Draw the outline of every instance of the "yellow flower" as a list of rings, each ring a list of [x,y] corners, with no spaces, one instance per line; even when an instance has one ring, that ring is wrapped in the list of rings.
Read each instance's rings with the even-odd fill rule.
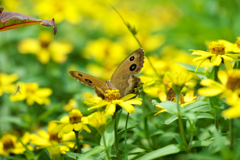
[[[79,5],[78,5],[76,0],[71,1],[65,0],[61,0],[61,2],[60,4],[58,0],[43,0],[39,1],[35,1],[33,11],[43,19],[51,19],[53,16],[57,24],[65,20],[70,23],[72,24],[76,24],[80,22],[82,18],[81,13],[80,15]],[[85,5],[83,4],[82,4],[83,6]]]
[[[37,149],[42,148],[44,148],[52,146],[59,145],[60,143],[60,152],[63,154],[65,154],[65,151],[69,151],[71,147],[72,148],[73,148],[75,144],[74,142],[67,142],[67,141],[76,139],[75,138],[75,134],[73,131],[69,133],[62,136],[62,138],[58,138],[58,133],[53,133],[52,130],[57,126],[56,122],[52,121],[50,121],[48,125],[48,131],[42,130],[38,130],[37,133],[39,134],[33,134],[29,137],[31,137],[31,143],[35,145],[37,145]]]
[[[223,111],[222,112],[221,114],[223,117],[231,119],[240,117],[240,107],[239,103],[240,105],[240,100],[236,101],[235,102],[235,103],[230,106],[231,107]]]
[[[105,99],[103,100],[99,98],[95,99],[88,99],[83,103],[86,103],[88,105],[94,105],[87,110],[101,108],[106,106],[106,112],[105,112],[107,116],[111,116],[115,113],[116,107],[116,105],[118,105],[124,109],[130,114],[135,112],[135,110],[133,106],[131,105],[134,104],[140,105],[142,104],[141,100],[143,99],[139,98],[132,98],[136,96],[135,94],[129,94],[124,97],[120,99],[120,93],[117,91],[119,90],[106,90]]]
[[[103,134],[105,130],[106,126],[106,122],[108,117],[104,112],[96,111],[98,112],[95,112],[88,116],[89,124],[90,125],[95,128],[96,128],[99,133]]]
[[[70,99],[68,103],[68,104],[65,105],[64,104],[63,109],[68,112],[72,110],[72,109],[76,109],[77,107],[77,103],[75,99]]]
[[[226,43],[220,42],[213,42],[215,41],[211,42],[209,47],[210,51],[209,52],[198,50],[192,50],[192,49],[189,51],[193,51],[192,55],[195,55],[200,56],[196,58],[192,61],[201,61],[197,67],[195,71],[196,72],[199,67],[205,60],[210,59],[211,59],[211,64],[215,66],[219,66],[222,62],[224,63],[226,68],[228,71],[232,70],[232,66],[231,63],[234,59],[236,60],[240,60],[240,59],[239,59],[235,57],[240,56],[240,54],[232,54],[225,51],[229,51],[229,50],[225,44]]]
[[[38,84],[36,83],[26,83],[20,82],[19,85],[21,92],[16,94],[15,93],[11,95],[9,97],[11,101],[20,101],[26,99],[27,104],[30,106],[35,102],[41,105],[44,104],[48,105],[49,103],[50,105],[50,99],[47,97],[50,96],[52,94],[52,90],[48,88],[39,88]]]
[[[197,97],[197,96],[194,95],[194,91],[192,90],[188,91],[185,95],[185,96],[182,94],[180,94],[180,98],[179,103],[181,107],[184,107],[186,105],[196,101]],[[166,101],[171,101],[176,102],[176,98],[175,93],[174,93],[172,88],[169,88],[166,95],[166,92],[163,90],[159,90],[158,94],[159,96],[159,100],[160,98],[161,102]],[[161,110],[159,111],[155,114],[153,115],[155,116],[159,114],[159,113],[166,112],[166,110],[162,107],[158,105],[155,105],[157,110]]]
[[[51,33],[44,31],[46,32],[41,32],[39,36],[39,40],[35,39],[26,39],[20,42],[19,46],[18,44],[18,49],[20,53],[25,54],[27,54],[28,53],[37,55],[40,62],[44,64],[48,63],[50,59],[51,56],[53,60],[58,63],[62,63],[66,61],[67,57],[66,58],[66,54],[69,54],[72,50],[72,45],[68,43],[67,43],[52,41],[53,37]]]
[[[23,154],[23,153],[25,150],[25,148],[20,141],[18,141],[17,137],[10,134],[6,134],[1,138],[0,143],[0,155],[9,155],[10,153],[17,154]],[[26,132],[20,140],[24,143],[29,150],[33,150],[33,147],[31,145],[27,145],[27,143],[28,143],[30,139],[29,140],[30,133]]]
[[[88,118],[83,116],[79,110],[73,109],[70,113],[69,111],[70,116],[66,116],[64,117],[59,121],[58,122],[62,124],[60,124],[54,128],[52,132],[54,133],[58,133],[58,138],[61,138],[63,135],[68,133],[72,131],[77,131],[81,132],[82,130],[83,129],[89,133],[91,132],[89,128],[88,128],[86,124],[88,123]]]
[[[228,48],[228,51],[233,51],[231,52],[239,53],[240,51],[240,37],[237,37],[237,39],[236,43],[232,43],[225,40],[219,40],[218,42],[224,43],[226,47],[227,50]]]
[[[188,82],[192,79],[192,77],[191,73],[184,71],[180,71],[178,72],[167,72],[166,75],[169,79],[171,82],[173,90],[176,94],[180,93],[183,88],[186,84]]]
[[[14,91],[15,85],[11,84],[18,79],[18,78],[17,74],[13,74],[9,75],[8,74],[0,73],[0,95],[1,97],[4,92],[7,93],[12,93]]]
[[[57,160],[61,158],[60,147],[59,145],[54,145],[47,148],[47,149],[49,153],[50,157],[51,160]]]
[[[218,79],[219,79],[221,83],[219,83],[213,80],[209,79],[205,79],[200,82],[201,85],[206,87],[204,88],[200,88],[198,91],[199,95],[201,95],[211,97],[221,94],[220,98],[226,97],[226,102],[230,105],[235,104],[235,102],[239,99],[240,91],[240,70],[238,69],[234,69],[227,73],[226,72],[221,70],[219,71],[218,72]]]

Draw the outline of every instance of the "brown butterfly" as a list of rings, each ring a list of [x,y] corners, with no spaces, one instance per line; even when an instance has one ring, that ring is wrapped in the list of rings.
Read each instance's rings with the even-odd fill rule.
[[[118,89],[121,96],[122,97],[130,93],[135,93],[139,92],[134,90],[141,81],[141,79],[135,76],[142,69],[144,62],[144,51],[141,47],[128,56],[127,58],[122,61],[122,62],[115,71],[112,76],[110,80],[104,81],[100,79],[84,73],[83,72],[73,71],[69,71],[70,75],[72,76],[80,82],[95,88],[95,91],[98,96],[104,99],[104,95],[106,90],[111,90]]]

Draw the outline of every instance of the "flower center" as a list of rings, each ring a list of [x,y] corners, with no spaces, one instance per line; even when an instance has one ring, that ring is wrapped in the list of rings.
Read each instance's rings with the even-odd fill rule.
[[[210,45],[209,49],[210,47],[210,52],[213,54],[220,55],[224,55],[225,53],[225,48],[226,48],[223,43],[219,43],[213,41],[213,43],[212,41]]]
[[[50,141],[54,141],[58,143],[60,143],[61,138],[58,138],[58,133],[49,133],[50,137],[49,138]]]
[[[233,91],[239,89],[240,89],[240,77],[233,77],[229,76],[228,78],[227,85],[226,83],[227,88],[233,90]]]
[[[76,123],[80,123],[81,121],[82,116],[80,115],[70,115],[69,118],[69,122],[72,124]]]
[[[105,95],[105,99],[106,101],[110,101],[110,102],[114,100],[119,100],[121,97],[120,93],[118,91],[120,90],[106,90],[107,93]]]
[[[172,88],[171,87],[168,91],[166,100],[170,101],[174,101],[175,97],[175,93],[174,93]]]
[[[3,149],[6,150],[13,148],[15,148],[14,144],[12,140],[8,138],[9,139],[4,139],[3,142]]]
[[[168,91],[166,100],[176,102],[175,94],[172,88],[171,87]],[[184,98],[183,94],[180,94],[180,100],[179,98],[180,104],[184,103]]]

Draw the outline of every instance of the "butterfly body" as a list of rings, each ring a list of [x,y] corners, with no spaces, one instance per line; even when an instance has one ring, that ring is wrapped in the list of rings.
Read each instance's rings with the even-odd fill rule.
[[[122,97],[130,93],[136,93],[134,90],[141,81],[141,79],[135,76],[142,68],[144,63],[144,52],[142,48],[139,48],[131,54],[125,59],[122,62],[113,74],[110,80],[104,81],[100,79],[84,73],[83,72],[73,71],[69,71],[70,75],[72,76],[80,82],[95,88],[95,91],[98,96],[104,99],[104,95],[106,90],[113,90],[118,89],[121,96]]]

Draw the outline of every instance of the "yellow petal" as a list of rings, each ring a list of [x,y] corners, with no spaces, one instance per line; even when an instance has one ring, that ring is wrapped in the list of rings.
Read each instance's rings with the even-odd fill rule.
[[[229,71],[233,70],[233,68],[230,62],[231,61],[229,61],[225,59],[224,58],[224,63],[227,71],[229,72]]]
[[[57,133],[61,131],[62,129],[66,124],[62,124],[58,125],[54,128],[53,128],[52,132],[55,133]]]
[[[98,104],[92,107],[88,108],[88,110],[93,109],[95,109],[103,107],[109,104],[109,102],[103,101]]]
[[[225,110],[222,112],[222,116],[230,119],[236,118],[240,117],[240,106],[236,106],[232,107],[228,108],[230,109]]]
[[[212,88],[201,88],[198,90],[198,94],[204,96],[212,97],[220,94],[224,91],[223,89],[215,87],[210,87]]]
[[[118,104],[129,113],[131,114],[135,112],[135,109],[134,108],[131,104],[124,102]]]
[[[195,70],[196,73],[197,71],[200,66],[207,58],[204,58],[198,65]]]
[[[72,131],[73,129],[73,125],[72,124],[68,124],[63,127],[63,132],[66,134]]]
[[[233,58],[229,56],[225,55],[220,56],[225,60],[229,61],[230,62],[234,61],[233,60]]]
[[[138,99],[134,99],[126,101],[123,103],[134,104],[141,105],[142,103],[141,99],[142,100],[141,98]]]
[[[121,100],[125,101],[130,99],[136,96],[136,94],[129,94],[125,96],[121,99]]]
[[[74,124],[74,127],[73,127],[75,131],[79,131],[82,130],[82,125],[83,127],[82,123],[78,123]]]
[[[69,123],[69,116],[65,116],[59,120],[61,121],[59,122],[64,123]]]
[[[225,86],[226,85],[228,80],[228,76],[226,72],[221,70],[219,71],[218,72],[218,78],[223,85]]]
[[[239,100],[238,102],[239,96],[240,95],[236,92],[232,92],[232,93],[226,96],[226,100],[227,104],[232,105],[236,104],[236,101],[238,104]]]
[[[211,79],[204,79],[199,83],[202,85],[208,87],[218,87],[223,89],[225,87],[223,85]]]
[[[161,113],[166,112],[168,111],[164,109],[162,109],[155,114],[153,115],[155,116]]]
[[[221,56],[218,55],[218,56],[215,55],[211,57],[211,63],[215,66],[219,66],[221,64],[222,60]]]
[[[58,134],[58,138],[60,138],[64,135],[63,130],[61,130]]]
[[[106,110],[106,114],[107,116],[111,116],[115,113],[116,107],[116,105],[111,103],[107,105]]]
[[[89,133],[91,133],[91,130],[86,126],[88,125],[83,124],[83,129]]]

